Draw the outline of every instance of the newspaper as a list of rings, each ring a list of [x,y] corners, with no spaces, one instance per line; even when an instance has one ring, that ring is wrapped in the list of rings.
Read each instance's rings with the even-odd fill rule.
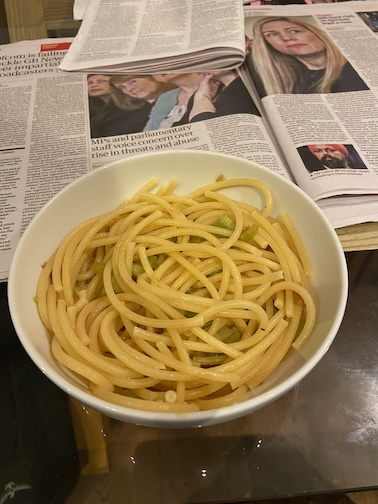
[[[378,81],[375,61],[378,48],[377,7],[376,2],[355,2],[346,4],[329,4],[298,6],[284,6],[245,7],[245,34],[250,42],[250,50],[242,72],[279,145],[297,184],[319,204],[331,221],[335,228],[360,223],[363,215],[366,220],[377,221],[378,201],[378,166],[376,140],[378,129]],[[307,23],[328,39],[330,47],[326,49],[343,55],[343,66],[340,79],[326,92],[310,86],[307,75],[311,72],[318,75],[319,70],[307,70],[301,38],[287,35],[290,27],[296,27],[295,22]],[[272,89],[271,84],[277,73],[275,67],[267,77],[271,46],[279,58],[278,65],[294,59],[291,53],[298,53],[300,62],[291,91]],[[277,52],[282,48],[269,42],[261,42],[261,38],[280,38],[282,29],[286,30],[284,42],[286,54]],[[259,36],[259,24],[267,16],[271,24],[263,24],[265,36]],[[263,68],[258,66],[259,52],[264,52]],[[327,152],[333,151],[339,159],[329,156],[326,162]]]
[[[165,71],[191,71],[238,67],[244,59],[243,8],[241,0],[188,0],[184,2],[180,0],[112,0],[91,0],[84,8],[84,17],[77,36],[60,66],[61,70],[76,71],[118,73],[128,72],[139,73],[157,73]]]
[[[73,19],[77,21],[81,21],[84,18],[86,10],[91,0],[74,0],[73,11]]]
[[[274,146],[261,117],[254,114],[232,114],[210,120],[183,124],[172,128],[144,131],[133,116],[132,124],[135,129],[126,134],[124,127],[128,122],[129,112],[121,111],[118,116],[111,110],[104,121],[115,132],[114,125],[120,125],[119,133],[110,135],[104,130],[102,136],[98,136],[98,127],[93,124],[93,106],[96,98],[100,99],[91,87],[90,78],[80,73],[66,73],[59,71],[58,67],[73,39],[48,39],[22,42],[0,46],[0,98],[3,120],[0,127],[0,172],[1,176],[0,197],[0,280],[6,280],[13,255],[20,236],[33,216],[60,190],[78,177],[107,163],[132,155],[164,149],[199,149],[223,152],[246,158],[266,166],[286,177],[290,177]],[[149,111],[152,104],[146,100],[147,109],[136,109],[136,113],[143,114]],[[251,99],[248,105],[249,109],[256,110]]]
[[[192,149],[222,152],[254,161],[295,182],[315,200],[346,243],[346,250],[360,249],[366,236],[366,248],[377,248],[377,227],[371,228],[368,222],[378,222],[378,169],[375,140],[378,126],[378,102],[374,85],[378,86],[375,62],[377,34],[366,25],[363,16],[371,17],[374,7],[365,2],[363,11],[357,12],[355,4],[347,10],[337,9],[338,14],[312,13],[313,21],[320,24],[338,44],[370,89],[345,93],[294,95],[267,95],[261,98],[251,80],[247,64],[239,70],[144,76],[97,75],[60,71],[59,66],[73,39],[51,39],[21,42],[0,46],[0,98],[2,110],[0,161],[0,280],[6,280],[13,255],[19,238],[34,215],[60,190],[80,176],[110,162],[129,156],[166,149]],[[330,144],[355,155],[346,167],[309,171],[305,163],[319,161],[307,146]],[[245,18],[247,35],[254,18],[271,13],[266,11],[254,10]],[[344,226],[357,225],[358,233],[354,236]],[[182,103],[172,107],[172,100],[177,104],[183,95],[187,100],[185,107]],[[351,163],[357,160],[365,165],[352,168]],[[173,112],[162,114],[168,105]],[[307,158],[302,154],[307,149]]]

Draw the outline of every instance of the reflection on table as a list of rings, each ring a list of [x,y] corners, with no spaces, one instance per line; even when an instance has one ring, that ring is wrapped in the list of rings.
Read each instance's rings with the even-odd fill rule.
[[[124,503],[126,493],[128,504],[146,502],[150,504],[224,502],[259,499],[377,487],[378,431],[378,409],[377,405],[378,379],[376,368],[378,357],[378,336],[376,330],[378,310],[378,251],[346,253],[350,275],[350,292],[346,314],[337,337],[327,354],[316,367],[300,384],[274,403],[244,418],[224,424],[199,429],[161,430],[125,424],[102,417],[76,402],[73,413],[77,453],[68,450],[69,461],[67,466],[67,449],[74,438],[68,410],[68,399],[35,368],[38,379],[35,383],[34,397],[43,399],[41,394],[53,394],[51,401],[65,402],[65,416],[51,417],[51,409],[45,409],[45,417],[40,420],[54,445],[52,464],[65,459],[65,469],[71,468],[64,483],[60,479],[61,499],[55,503],[80,504],[103,502],[110,504]],[[2,351],[3,358],[15,373],[26,365],[34,367],[16,339],[6,307],[6,284],[1,284],[2,332],[10,343]],[[29,444],[43,454],[49,445],[29,431]],[[34,476],[36,488],[45,480],[46,466],[36,468]],[[30,421],[35,412],[24,397],[20,406]],[[68,436],[63,445],[54,439],[54,432],[63,428]],[[21,381],[13,384],[13,391],[19,396],[25,384]],[[21,468],[24,460],[14,462]],[[63,495],[67,489],[72,494],[68,497]],[[79,462],[82,475],[79,479]]]
[[[274,498],[374,487],[378,485],[377,461],[378,453],[378,409],[377,405],[378,379],[376,368],[378,356],[378,336],[375,329],[378,315],[378,251],[347,253],[350,276],[350,291],[348,307],[340,330],[330,350],[318,365],[298,386],[274,403],[244,418],[221,425],[190,430],[158,430],[110,421],[108,442],[109,474],[87,476],[78,483],[67,504],[92,502],[99,496],[108,504],[117,504],[123,501],[119,494],[120,488],[128,494],[128,503],[146,502],[160,504],[171,502],[195,503],[212,502],[240,502],[244,500]]]

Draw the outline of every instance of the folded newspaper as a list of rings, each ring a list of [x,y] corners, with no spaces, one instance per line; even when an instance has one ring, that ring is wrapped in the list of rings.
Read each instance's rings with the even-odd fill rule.
[[[244,61],[245,53],[245,44],[243,32],[243,7],[240,0],[149,0],[127,1],[92,0],[82,7],[83,22],[74,41],[59,68],[66,71],[83,71],[87,72],[100,71],[110,73],[160,73],[170,71],[190,71],[237,68]]]
[[[378,3],[366,1],[341,4],[323,4],[291,7],[290,13],[283,7],[245,8],[245,31],[249,42],[245,64],[237,70],[141,75],[61,72],[59,66],[73,39],[50,39],[21,42],[0,46],[0,99],[2,114],[0,129],[0,279],[6,279],[15,248],[22,233],[36,212],[67,184],[88,172],[117,159],[165,149],[191,149],[217,151],[241,157],[263,165],[300,186],[320,207],[335,229],[345,250],[378,249],[378,87],[375,62],[378,49]],[[320,66],[325,46],[337,70],[328,75],[324,69],[305,69],[308,54],[316,47],[317,57],[309,59]],[[301,53],[298,68],[287,53],[270,65],[268,44],[275,45],[275,52]],[[284,69],[288,60],[298,73],[292,80],[275,78],[275,71]],[[273,85],[290,85],[290,89],[272,89]],[[263,53],[264,66],[259,65],[259,52]]]

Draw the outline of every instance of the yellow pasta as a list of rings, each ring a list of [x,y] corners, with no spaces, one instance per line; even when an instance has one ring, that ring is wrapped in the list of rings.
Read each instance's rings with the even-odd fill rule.
[[[310,336],[316,320],[315,304],[308,288],[308,279],[312,274],[311,264],[300,237],[288,216],[272,217],[273,197],[268,187],[255,179],[220,179],[185,196],[173,194],[177,185],[174,181],[164,188],[153,179],[132,197],[112,211],[82,223],[70,232],[44,266],[38,283],[36,299],[41,319],[51,337],[52,354],[59,363],[85,382],[92,393],[102,399],[130,408],[160,412],[189,412],[223,407],[242,400],[247,393],[260,385],[290,353],[300,348]],[[265,203],[261,209],[230,199],[223,190],[234,186],[244,186],[261,193]]]

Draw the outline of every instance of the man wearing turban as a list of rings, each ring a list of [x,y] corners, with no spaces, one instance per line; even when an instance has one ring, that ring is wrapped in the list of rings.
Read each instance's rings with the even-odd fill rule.
[[[312,154],[321,162],[325,169],[346,168],[350,168],[348,161],[349,153],[348,149],[344,145],[340,144],[315,144],[311,145],[307,145]]]

